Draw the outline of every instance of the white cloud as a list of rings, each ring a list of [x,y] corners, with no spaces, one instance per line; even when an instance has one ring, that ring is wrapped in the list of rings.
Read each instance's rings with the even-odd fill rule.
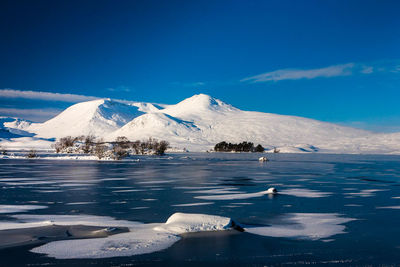
[[[283,69],[265,73],[245,78],[240,81],[245,83],[246,81],[256,83],[260,82],[275,81],[287,80],[308,79],[312,79],[322,77],[329,78],[327,77],[347,76],[352,74],[352,70],[356,65],[353,63],[346,63],[348,64],[335,65],[317,69]]]
[[[28,91],[9,89],[0,89],[0,97],[5,98],[15,98],[34,99],[51,101],[74,102],[79,102],[92,100],[99,99],[98,97],[89,96],[73,94],[68,94],[56,93],[36,91]]]
[[[369,74],[373,73],[374,69],[372,66],[363,66],[361,70],[359,71],[364,74]]]
[[[55,116],[61,112],[63,110],[53,108],[37,109],[30,109],[8,108],[0,108],[0,112],[1,116],[17,117],[37,122],[41,122],[49,119]]]

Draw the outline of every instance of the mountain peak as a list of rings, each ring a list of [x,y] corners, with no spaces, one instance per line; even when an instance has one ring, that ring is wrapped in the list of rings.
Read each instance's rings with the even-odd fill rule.
[[[222,101],[216,99],[208,95],[200,93],[201,94],[196,94],[186,99],[177,104],[186,103],[194,104],[198,106],[209,106],[216,105],[220,104],[217,102],[221,102],[222,104]]]
[[[221,112],[237,110],[237,109],[228,104],[227,104],[220,100],[205,94],[196,94],[191,97],[187,98],[175,105],[172,105],[167,108],[163,110],[163,112],[174,116],[177,116],[181,114],[189,114],[209,112],[216,111]]]

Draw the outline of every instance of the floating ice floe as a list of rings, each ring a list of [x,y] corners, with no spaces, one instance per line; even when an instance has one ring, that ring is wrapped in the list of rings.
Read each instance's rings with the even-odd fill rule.
[[[345,226],[343,224],[354,220],[356,219],[340,217],[340,214],[332,213],[294,213],[290,214],[286,214],[284,219],[285,223],[273,224],[269,226],[257,227],[244,227],[245,231],[250,233],[264,236],[275,237],[297,238],[304,239],[317,240],[339,234],[344,234]]]
[[[185,193],[203,194],[233,194],[244,193],[240,191],[235,191],[239,189],[236,187],[220,187],[222,188],[217,188],[201,190],[189,191]]]
[[[376,195],[375,192],[386,191],[389,189],[365,189],[358,192],[347,192],[342,194],[350,196],[367,197],[371,197]]]
[[[223,194],[214,195],[198,196],[193,197],[197,199],[210,200],[233,200],[246,199],[260,197],[267,195],[271,195],[276,194],[276,189],[274,188],[268,188],[270,189],[264,191],[252,193],[243,193]]]
[[[384,206],[382,207],[377,207],[377,209],[400,209],[400,206]]]
[[[197,196],[193,197],[197,199],[210,200],[228,200],[247,199],[252,198],[261,197],[266,195],[271,196],[278,194],[277,190],[272,187],[267,190],[259,192],[251,193],[243,193],[223,194],[213,195]],[[279,195],[290,195],[298,197],[315,198],[327,197],[332,194],[328,192],[322,192],[315,190],[300,188],[292,188],[290,189],[286,189],[279,192]]]
[[[215,203],[213,202],[199,202],[195,203],[191,203],[181,204],[176,204],[170,206],[179,207],[189,207],[196,206],[211,205]]]
[[[71,202],[69,203],[65,203],[65,205],[86,205],[91,204],[95,204],[98,202]]]
[[[48,206],[38,205],[0,205],[0,214],[19,213],[28,211],[32,210],[43,209],[48,208]]]
[[[329,197],[332,193],[327,192],[323,192],[315,190],[308,189],[302,188],[292,188],[290,189],[286,189],[279,192],[279,194],[284,195],[290,195],[298,197],[315,198]]]

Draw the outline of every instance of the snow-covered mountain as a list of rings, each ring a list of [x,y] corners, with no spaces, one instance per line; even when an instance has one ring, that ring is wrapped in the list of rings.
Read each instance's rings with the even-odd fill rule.
[[[36,134],[36,137],[51,138],[59,138],[69,135],[74,136],[91,134],[110,141],[119,136],[125,136],[131,140],[146,139],[150,137],[169,141],[174,148],[186,148],[192,151],[204,151],[210,149],[217,143],[222,141],[235,142],[250,141],[270,149],[277,147],[283,152],[308,152],[359,153],[400,153],[400,133],[390,134],[381,134],[300,117],[248,111],[243,111],[212,97],[203,94],[199,94],[186,99],[175,105],[157,105],[149,103],[124,103],[108,99],[91,101],[76,104],[68,108],[63,112],[52,119],[43,123],[34,123],[24,126],[23,130]]]
[[[66,136],[77,136],[84,135],[105,136],[118,129],[133,119],[145,113],[145,112],[139,110],[139,107],[118,102],[107,99],[103,99],[101,100],[97,100],[79,103],[70,107],[55,117],[43,123],[34,123],[29,126],[27,130],[34,133],[39,137],[52,138],[60,138]]]
[[[148,114],[139,117],[107,136],[107,139],[113,139],[118,136],[125,136],[132,140],[144,138],[148,136],[168,140],[174,145],[196,150],[203,148],[210,148],[217,143],[222,141],[235,142],[250,141],[261,144],[266,147],[295,146],[301,144],[311,144],[317,147],[322,147],[339,139],[357,138],[371,135],[370,132],[304,118],[257,112],[243,111],[207,95],[199,94],[184,100],[178,104],[169,106],[159,111],[159,114]]]

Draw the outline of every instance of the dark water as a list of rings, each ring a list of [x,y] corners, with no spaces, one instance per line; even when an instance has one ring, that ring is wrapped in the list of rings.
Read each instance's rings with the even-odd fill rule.
[[[270,162],[258,163],[259,154],[176,154],[163,157],[140,157],[140,162],[111,162],[35,160],[0,160],[0,204],[25,205],[45,205],[49,208],[24,212],[31,214],[91,214],[147,223],[164,222],[175,212],[201,213],[229,217],[240,223],[256,225],[271,225],[287,214],[300,213],[335,213],[342,217],[356,219],[345,223],[345,233],[338,234],[313,240],[308,238],[262,236],[234,231],[227,231],[189,234],[166,250],[144,255],[104,259],[60,260],[29,252],[30,246],[0,250],[0,266],[132,266],[141,265],[172,266],[189,265],[193,266],[216,265],[232,266],[239,265],[259,266],[270,265],[350,265],[355,266],[400,265],[400,209],[386,207],[400,207],[400,183],[400,156],[327,155],[315,154],[269,154]],[[280,191],[296,188],[302,188],[331,194],[318,198],[310,198],[286,194],[237,200],[211,200],[195,199],[196,196],[218,195],[204,193],[199,190],[231,188],[230,191],[248,193],[263,191],[272,185]],[[212,204],[199,206],[172,206],[200,202],[212,202]],[[7,219],[7,214],[2,214],[0,219]],[[194,189],[189,187],[205,187],[202,189]],[[128,191],[139,189],[144,191]]]

